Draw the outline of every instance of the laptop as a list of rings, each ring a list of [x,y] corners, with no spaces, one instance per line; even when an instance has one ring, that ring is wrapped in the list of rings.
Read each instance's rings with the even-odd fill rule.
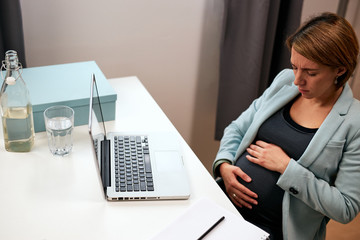
[[[178,137],[170,132],[136,133],[106,132],[105,126],[98,89],[94,73],[91,80],[90,106],[89,115],[89,132],[92,143],[95,162],[105,199],[110,201],[129,200],[189,199],[190,195],[190,190],[189,183],[180,148]]]

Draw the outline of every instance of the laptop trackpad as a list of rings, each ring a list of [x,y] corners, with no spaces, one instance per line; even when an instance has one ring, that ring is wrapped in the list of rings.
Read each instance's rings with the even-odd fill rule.
[[[156,167],[159,172],[179,171],[183,168],[183,166],[181,157],[178,152],[174,151],[158,151],[156,152],[155,153],[155,157]]]

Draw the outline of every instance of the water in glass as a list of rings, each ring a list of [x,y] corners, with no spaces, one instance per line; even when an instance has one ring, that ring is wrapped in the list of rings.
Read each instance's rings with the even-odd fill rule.
[[[46,129],[48,138],[48,142],[50,150],[54,155],[58,155],[63,156],[69,154],[72,148],[72,134],[73,127],[71,119],[70,119],[66,117],[53,117],[55,118],[48,119],[48,121],[46,125]]]

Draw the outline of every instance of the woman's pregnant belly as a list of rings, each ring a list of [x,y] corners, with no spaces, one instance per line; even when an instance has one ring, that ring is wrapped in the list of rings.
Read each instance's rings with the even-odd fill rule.
[[[247,160],[246,156],[249,153],[245,152],[240,156],[235,165],[239,167],[244,172],[249,175],[252,180],[251,182],[246,182],[239,177],[238,176],[238,181],[243,185],[258,195],[258,205],[254,205],[251,211],[251,214],[257,214],[269,221],[276,221],[281,220],[282,210],[282,201],[284,192],[281,188],[276,185],[276,183],[281,173],[271,171],[251,162]]]

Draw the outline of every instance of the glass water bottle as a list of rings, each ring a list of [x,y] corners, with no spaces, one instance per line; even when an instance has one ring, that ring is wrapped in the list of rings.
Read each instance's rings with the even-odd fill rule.
[[[5,59],[2,63],[1,70],[5,70],[5,78],[4,75],[4,71],[1,71],[3,82],[1,89],[0,95],[1,113],[5,146],[5,150],[12,152],[26,152],[30,151],[34,143],[34,128],[32,107],[28,90],[24,81],[23,80],[21,75],[22,67],[18,60],[17,52],[13,50],[8,50],[5,55]]]

